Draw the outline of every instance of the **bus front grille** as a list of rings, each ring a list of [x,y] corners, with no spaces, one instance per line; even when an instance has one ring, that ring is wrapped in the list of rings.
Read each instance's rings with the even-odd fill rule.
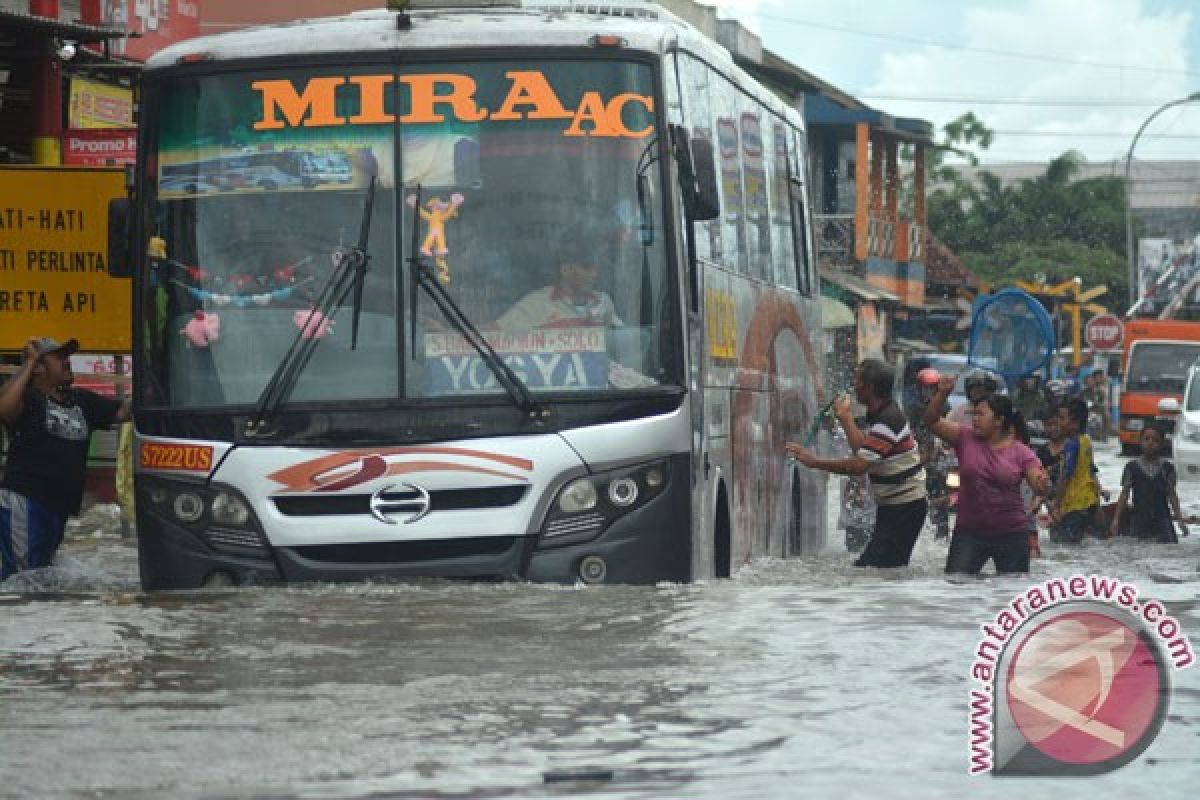
[[[502,508],[518,504],[530,488],[526,485],[483,488],[438,490],[430,492],[430,512]],[[285,516],[304,517],[342,515],[370,515],[370,494],[326,495],[309,494],[301,496],[279,496],[272,498],[277,509]]]
[[[513,548],[518,537],[474,537],[472,538],[398,542],[375,542],[347,544],[297,546],[289,549],[297,555],[314,562],[353,564],[405,564],[476,557],[501,555]]]

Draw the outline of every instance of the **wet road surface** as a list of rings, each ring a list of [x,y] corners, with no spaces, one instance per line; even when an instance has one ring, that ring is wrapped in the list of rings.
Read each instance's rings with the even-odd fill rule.
[[[967,693],[980,624],[1033,582],[1076,572],[1109,574],[1137,584],[1143,595],[1161,599],[1200,651],[1200,531],[1176,547],[1092,540],[1080,549],[1047,544],[1030,577],[949,581],[940,573],[946,546],[923,533],[911,568],[891,571],[853,569],[833,530],[830,549],[819,557],[748,564],[731,580],[684,586],[583,588],[436,581],[153,594],[139,592],[133,546],[119,534],[112,509],[100,507],[74,526],[58,567],[0,584],[0,797],[210,797],[417,798],[587,796],[621,798],[923,797],[1114,796],[1193,797],[1200,768],[1200,667],[1176,672],[1168,720],[1155,743],[1133,763],[1108,775],[1074,780],[1008,780],[967,776]],[[1200,484],[1182,491],[1185,507],[1200,511]],[[1121,463],[1111,453],[1100,458],[1107,476]]]

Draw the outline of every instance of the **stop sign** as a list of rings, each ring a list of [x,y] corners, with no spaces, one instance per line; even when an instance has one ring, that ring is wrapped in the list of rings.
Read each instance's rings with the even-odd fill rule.
[[[1093,350],[1104,351],[1118,349],[1122,343],[1123,337],[1123,322],[1113,314],[1102,314],[1094,317],[1087,322],[1085,329],[1085,338],[1087,343]]]

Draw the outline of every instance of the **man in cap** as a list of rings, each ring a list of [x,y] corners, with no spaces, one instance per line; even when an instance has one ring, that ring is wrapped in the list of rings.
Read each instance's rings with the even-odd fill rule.
[[[0,581],[21,570],[49,566],[62,542],[67,519],[81,509],[89,441],[92,431],[129,419],[129,406],[89,391],[74,388],[70,357],[79,347],[76,339],[61,343],[49,337],[33,337],[25,343],[21,368],[0,389],[0,418],[7,427],[9,443],[5,472],[0,487]]]

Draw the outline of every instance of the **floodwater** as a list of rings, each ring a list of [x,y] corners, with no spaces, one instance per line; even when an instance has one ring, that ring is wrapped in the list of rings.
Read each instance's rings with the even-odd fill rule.
[[[1115,796],[1193,797],[1200,768],[1200,666],[1174,672],[1169,717],[1155,742],[1132,763],[1104,776],[1068,779],[968,777],[967,700],[979,628],[1031,583],[1077,572],[1107,574],[1138,584],[1142,596],[1160,599],[1200,651],[1200,530],[1177,546],[1098,541],[1073,549],[1047,544],[1030,577],[948,581],[940,572],[946,546],[923,534],[912,567],[898,571],[854,570],[833,531],[830,548],[818,558],[750,563],[728,581],[639,588],[424,582],[145,594],[138,589],[133,544],[121,537],[113,508],[97,507],[74,525],[57,567],[0,584],[0,797],[407,798],[577,797],[638,798],[912,797]],[[1099,456],[1105,485],[1115,486],[1121,462],[1110,448]],[[1200,484],[1184,485],[1181,495],[1189,513],[1200,513]]]

